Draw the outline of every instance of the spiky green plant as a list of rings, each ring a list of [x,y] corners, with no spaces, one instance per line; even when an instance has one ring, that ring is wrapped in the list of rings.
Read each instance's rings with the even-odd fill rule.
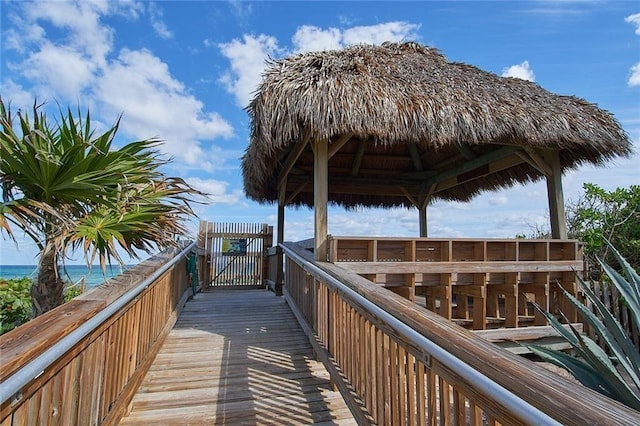
[[[13,229],[21,230],[32,239],[40,251],[37,277],[30,291],[36,316],[63,303],[64,284],[59,269],[68,251],[81,250],[89,267],[96,258],[104,270],[113,258],[122,264],[118,248],[136,259],[138,249],[146,252],[176,244],[176,236],[187,236],[186,219],[195,215],[189,204],[195,195],[206,195],[188,185],[182,178],[165,176],[160,170],[168,161],[161,158],[157,148],[162,141],[156,138],[128,143],[116,150],[113,144],[121,117],[106,132],[99,134],[92,130],[89,111],[83,118],[79,109],[76,116],[70,109],[62,110],[56,124],[50,124],[40,105],[34,102],[32,119],[19,110],[15,124],[11,112],[0,97],[0,184],[2,191],[2,202],[0,210],[0,231],[15,240]]]
[[[530,350],[544,360],[568,370],[584,385],[640,411],[640,355],[629,335],[615,317],[596,295],[582,278],[577,276],[586,298],[593,307],[593,311],[559,285],[566,297],[571,301],[587,324],[594,330],[600,341],[605,343],[606,351],[590,338],[578,332],[561,312],[562,318],[569,324],[570,330],[566,329],[555,316],[536,305],[556,331],[570,343],[574,350],[576,357],[559,350],[553,350],[536,345],[526,345]],[[598,260],[610,281],[620,292],[624,304],[628,307],[633,321],[640,329],[640,276],[612,245],[607,242],[622,268],[623,275],[599,258]]]

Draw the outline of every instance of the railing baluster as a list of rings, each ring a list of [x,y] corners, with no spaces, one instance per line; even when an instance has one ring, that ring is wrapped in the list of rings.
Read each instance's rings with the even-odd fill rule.
[[[138,383],[172,325],[188,295],[189,284],[186,278],[185,255],[195,247],[195,243],[182,245],[180,250],[168,251],[145,261],[103,285],[90,290],[70,302],[74,309],[63,305],[0,337],[0,349],[6,354],[11,353],[13,358],[4,357],[0,372],[2,378],[0,424],[89,424],[116,423],[125,412]],[[58,330],[50,325],[65,322],[75,326]],[[31,337],[28,341],[15,337],[24,332]],[[133,281],[136,271],[144,278]],[[37,342],[50,342],[41,345]]]
[[[638,413],[590,390],[577,387],[572,383],[512,354],[384,289],[355,274],[328,263],[316,261],[311,253],[292,243],[280,244],[285,253],[287,269],[285,297],[303,311],[299,319],[327,314],[332,337],[327,343],[315,347],[316,351],[329,351],[321,359],[334,359],[357,396],[352,402],[346,401],[355,414],[364,405],[373,422],[380,424],[482,424],[486,421],[490,424],[538,423],[548,425],[561,423],[570,424],[604,421],[617,424],[636,423],[640,418]],[[320,288],[326,286],[332,295],[332,308],[324,309],[317,303],[310,303],[306,297],[317,297],[324,292],[299,292],[307,286],[307,278],[299,279],[290,272],[295,269],[311,275]],[[325,327],[325,322],[319,317],[314,334],[323,334],[319,327]],[[334,381],[344,380],[334,370],[329,369]],[[344,399],[353,398],[350,392],[343,392]],[[590,410],[583,404],[586,399],[594,409]],[[318,341],[311,335],[312,343]]]

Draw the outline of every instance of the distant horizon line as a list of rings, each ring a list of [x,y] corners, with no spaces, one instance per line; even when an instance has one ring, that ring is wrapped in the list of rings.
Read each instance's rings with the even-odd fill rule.
[[[7,267],[36,267],[39,265],[35,264],[0,264],[0,268]],[[134,266],[138,264],[128,264],[122,265],[118,264],[114,264],[112,265],[107,265],[107,268],[112,268],[124,266]],[[68,264],[60,265],[64,267],[67,266],[80,266],[87,267],[87,265],[78,263],[78,264],[72,263],[74,264]],[[101,267],[99,266],[101,265],[97,264],[95,265],[91,265],[91,267]]]

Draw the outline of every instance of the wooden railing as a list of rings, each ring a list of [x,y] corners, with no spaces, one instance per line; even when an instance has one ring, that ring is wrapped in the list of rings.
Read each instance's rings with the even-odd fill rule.
[[[560,308],[572,322],[577,322],[577,312],[559,290],[558,285],[574,295],[578,295],[577,274],[583,270],[582,248],[578,240],[533,240],[401,238],[391,237],[329,237],[330,261],[413,301],[419,296],[424,296],[423,306],[463,326],[477,330],[489,328],[546,325],[546,320],[529,302],[534,301],[544,309],[554,311]]]
[[[546,370],[532,362],[503,350],[446,319],[376,285],[355,273],[330,263],[315,261],[311,252],[293,243],[281,244],[285,253],[285,296],[310,338],[319,359],[326,364],[335,385],[339,388],[360,424],[370,423],[399,425],[450,424],[560,424],[573,425],[596,424],[619,425],[640,424],[640,413]]]
[[[0,425],[74,424],[91,425],[117,424],[126,411],[131,399],[188,297],[192,294],[186,272],[186,254],[194,248],[195,243],[188,243],[177,249],[162,253],[131,268],[120,275],[55,309],[0,337],[0,351],[2,359],[0,370]]]
[[[601,301],[618,321],[622,327],[627,333],[636,348],[640,351],[640,331],[637,327],[629,307],[623,302],[621,294],[613,284],[605,282],[593,281],[587,283],[595,294],[597,298]],[[606,348],[606,343],[599,339],[594,329],[585,324],[585,332],[588,336],[596,341],[601,347]],[[589,303],[586,304],[594,313],[597,309]]]
[[[267,267],[265,275],[265,283],[266,287],[273,291],[278,295],[282,295],[283,275],[283,257],[282,248],[277,246],[267,248],[265,255],[266,258],[264,262]]]

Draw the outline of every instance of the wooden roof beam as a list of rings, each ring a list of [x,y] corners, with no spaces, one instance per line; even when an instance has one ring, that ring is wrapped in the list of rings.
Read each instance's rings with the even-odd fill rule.
[[[285,205],[290,203],[299,193],[303,191],[307,185],[307,183],[306,182],[302,182],[285,198],[284,203]]]
[[[366,141],[363,139],[361,139],[353,163],[351,171],[351,176],[354,177],[358,176],[360,169],[366,146]]]
[[[400,187],[399,189],[405,196],[415,207],[419,209],[421,207],[420,206],[416,198],[411,195],[409,191],[407,191],[404,187]]]
[[[519,165],[525,161],[516,155],[511,155],[511,156],[500,159],[490,164],[488,164],[484,171],[468,178],[463,180],[459,179],[459,175],[451,177],[438,183],[435,192],[440,192],[471,181],[488,176],[489,175]]]
[[[467,173],[501,159],[508,157],[521,148],[514,146],[502,146],[502,147],[483,155],[468,161],[460,166],[449,169],[427,179],[426,184],[429,185],[437,184],[446,180],[462,174]]]
[[[424,196],[422,195],[423,193],[419,196],[419,203],[418,208],[421,209],[427,208],[426,207],[433,196],[438,185],[434,184],[430,185],[428,190]]]
[[[524,160],[515,155],[516,147],[504,147],[478,158],[472,162],[468,162],[461,166],[441,173],[434,176],[432,171],[417,172],[412,174],[390,175],[381,177],[367,176],[343,176],[333,173],[329,179],[331,187],[348,185],[367,186],[373,185],[402,187],[414,194],[424,193],[425,188],[431,188],[437,184],[437,192],[487,175],[524,162]],[[308,172],[302,172],[299,174],[289,173],[289,182],[294,185],[303,182],[310,182]],[[446,182],[443,189],[442,182]],[[478,170],[484,167],[486,170]],[[479,171],[475,175],[473,171]],[[396,191],[397,196],[401,193]],[[472,176],[463,176],[467,174]]]
[[[524,151],[517,151],[516,154],[547,177],[551,176],[553,174],[552,167],[533,149],[525,146]]]
[[[288,156],[278,176],[277,187],[279,187],[286,183],[286,178],[300,156],[301,156],[309,142],[311,134],[309,127],[305,127],[303,139],[296,144]]]
[[[352,137],[354,133],[347,133],[342,135],[336,140],[337,141],[331,143],[328,150],[328,159],[332,158]]]
[[[473,150],[468,145],[460,143],[457,143],[456,146],[457,148],[460,152],[467,160],[471,160],[477,157],[477,156]]]
[[[428,191],[424,192],[424,186],[420,186],[420,191],[417,198],[412,195],[404,186],[400,186],[399,188],[402,193],[416,208],[420,210],[425,208],[432,197],[436,189],[437,185],[430,185]]]
[[[407,145],[409,152],[411,158],[413,162],[414,168],[417,171],[421,171],[423,170],[423,166],[418,150],[416,143],[410,142]]]

